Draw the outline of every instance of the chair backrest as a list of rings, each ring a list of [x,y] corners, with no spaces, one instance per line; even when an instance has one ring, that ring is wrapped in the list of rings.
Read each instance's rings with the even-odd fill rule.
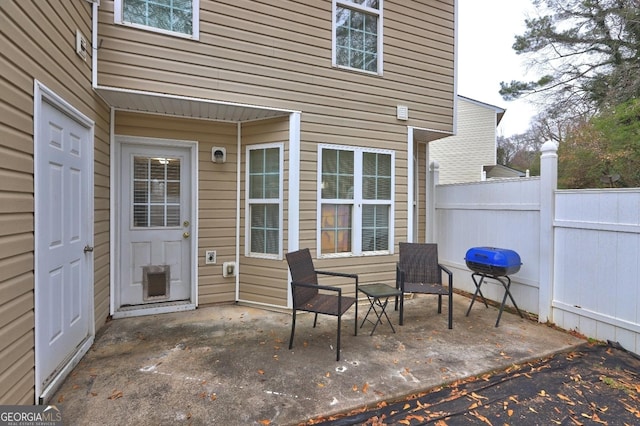
[[[437,244],[429,243],[405,243],[401,242],[399,245],[399,265],[401,269],[405,271],[405,282],[413,283],[442,284],[442,274],[438,266],[438,261]]]
[[[305,248],[294,252],[287,253],[286,256],[289,268],[291,274],[292,282],[316,285],[318,285],[318,281],[313,262],[309,249]],[[298,307],[303,305],[317,294],[319,290],[317,288],[299,287],[292,286],[292,294],[294,307]]]

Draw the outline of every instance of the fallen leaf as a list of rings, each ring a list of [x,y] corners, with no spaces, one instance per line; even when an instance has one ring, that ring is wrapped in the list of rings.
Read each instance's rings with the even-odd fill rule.
[[[514,411],[512,409],[508,409],[507,412],[507,414],[510,418],[513,415]]]
[[[564,401],[568,404],[571,405],[575,405],[575,402],[574,402],[568,397],[562,394],[557,394],[557,395],[560,399]]]
[[[258,371],[258,374],[263,375],[265,374],[264,370],[260,369],[256,370]]]
[[[492,426],[492,424],[488,418],[484,416],[483,416],[475,411],[470,411],[472,412],[468,413],[480,420],[491,426]]]
[[[217,395],[214,393],[212,393],[210,397],[211,402],[212,401],[215,401],[217,399]]]
[[[64,395],[60,395],[58,399],[58,403],[63,403],[65,398]]]
[[[266,419],[262,419],[264,420],[260,420],[259,423],[262,425],[269,425],[271,424],[270,420]]]
[[[474,392],[472,392],[471,395],[474,399],[487,399],[488,401],[488,397],[486,397],[479,395]]]
[[[113,400],[118,399],[122,397],[123,397],[123,392],[121,391],[114,390],[110,396],[108,398],[109,400]]]
[[[580,422],[572,416],[569,417],[575,425],[579,426],[583,426],[583,423]]]
[[[357,385],[353,385],[352,389],[355,393],[356,392],[358,391],[358,387]]]
[[[369,385],[366,381],[365,384],[363,386],[362,391],[363,393],[367,393],[368,387],[369,389]]]

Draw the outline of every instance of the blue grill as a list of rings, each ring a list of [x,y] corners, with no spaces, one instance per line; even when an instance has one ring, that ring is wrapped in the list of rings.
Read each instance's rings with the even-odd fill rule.
[[[466,252],[465,261],[468,268],[477,273],[495,276],[505,276],[517,273],[519,271],[522,264],[519,254],[512,250],[492,247],[475,247],[470,249]]]

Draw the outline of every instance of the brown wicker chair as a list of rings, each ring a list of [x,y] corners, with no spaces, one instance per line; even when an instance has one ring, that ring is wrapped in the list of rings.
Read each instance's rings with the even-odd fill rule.
[[[452,273],[445,267],[438,264],[437,244],[413,243],[399,243],[399,260],[396,273],[396,287],[404,293],[438,294],[438,314],[442,309],[442,295],[448,295],[448,328],[452,329],[453,306],[452,299],[453,292]],[[404,297],[396,297],[394,309],[398,310],[398,301],[400,306],[400,325],[403,325],[404,303]],[[443,286],[442,277],[444,271],[448,276],[448,287]]]
[[[296,311],[303,311],[311,312],[315,314],[313,326],[316,327],[318,314],[337,316],[337,343],[336,348],[337,354],[336,361],[340,360],[341,316],[355,303],[355,331],[353,335],[357,335],[357,308],[356,297],[342,296],[342,288],[318,285],[318,274],[355,279],[355,291],[353,295],[357,295],[358,283],[358,276],[354,274],[349,274],[315,270],[309,249],[302,249],[298,251],[287,253],[286,256],[292,280],[291,285],[293,305],[292,327],[289,345],[289,349],[292,349],[296,320]]]

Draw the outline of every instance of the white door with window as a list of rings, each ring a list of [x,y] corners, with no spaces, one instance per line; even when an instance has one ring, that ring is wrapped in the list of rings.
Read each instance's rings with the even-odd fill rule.
[[[118,216],[119,249],[117,257],[118,271],[117,310],[149,306],[157,306],[171,302],[191,302],[194,276],[193,265],[195,239],[192,234],[195,229],[192,202],[192,147],[173,146],[157,143],[153,145],[122,143],[120,147],[119,202]]]
[[[40,84],[36,83],[35,110],[35,254],[35,302],[36,398],[39,402],[46,400],[91,345],[94,331],[93,317],[93,122],[87,118]]]

